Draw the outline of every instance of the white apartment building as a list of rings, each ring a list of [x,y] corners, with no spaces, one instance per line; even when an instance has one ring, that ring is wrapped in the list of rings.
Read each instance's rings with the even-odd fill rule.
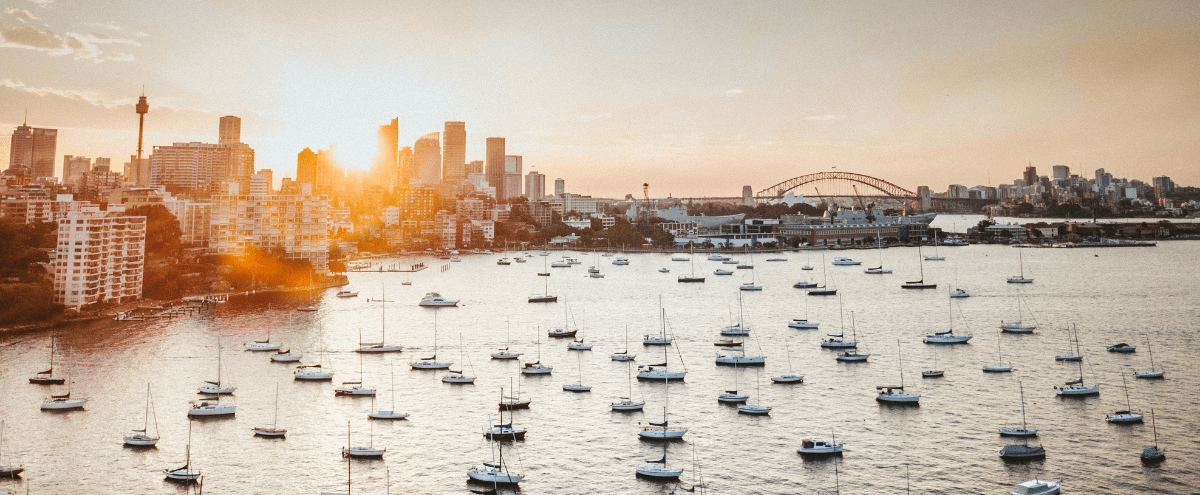
[[[384,208],[381,213],[381,221],[386,226],[392,226],[400,224],[400,208],[396,206],[389,206]]]
[[[209,252],[218,255],[240,256],[250,249],[271,250],[275,248],[282,248],[290,259],[307,259],[318,273],[326,273],[328,269],[328,232],[329,212],[328,199],[324,196],[313,195],[311,184],[301,184],[300,194],[275,194],[259,195],[239,194],[239,184],[229,183],[227,194],[212,196],[211,224]]]
[[[150,158],[150,186],[164,186],[171,190],[199,190],[216,186],[216,182],[225,175],[225,171],[229,161],[230,154],[229,145],[192,142],[188,143],[175,143],[171,146],[155,146]]]
[[[210,241],[212,202],[199,202],[172,197],[167,192],[162,203],[176,218],[181,230],[181,243],[186,246],[200,246],[205,245]]]
[[[73,211],[77,211],[83,206],[92,204],[85,201],[75,201],[72,194],[58,194],[54,200],[43,197],[11,197],[0,200],[0,215],[23,223],[46,222],[57,222]]]
[[[83,206],[59,219],[54,276],[55,302],[76,309],[89,304],[109,301],[121,303],[139,299],[142,293],[146,223],[146,217],[124,215],[124,206],[110,205],[106,212],[98,206]]]

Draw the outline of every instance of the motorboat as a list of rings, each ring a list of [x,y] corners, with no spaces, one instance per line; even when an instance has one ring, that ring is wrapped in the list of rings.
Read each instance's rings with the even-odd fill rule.
[[[670,271],[670,270],[664,267],[659,269],[658,272],[663,273],[669,273]]]
[[[714,271],[714,275],[722,276],[723,275],[731,275],[735,272],[729,270],[719,269],[718,269]]]
[[[1006,446],[999,451],[999,456],[1006,461],[1026,461],[1045,458],[1046,452],[1042,446],[1033,446],[1022,444],[1015,444]]]
[[[351,298],[359,296],[359,292],[353,290],[346,289],[336,292],[335,296],[339,298]]]
[[[628,259],[624,257],[616,257],[612,262],[613,265],[623,266],[625,265],[629,265],[630,263]]]
[[[863,362],[868,360],[870,355],[868,354],[861,354],[852,349],[843,352],[836,356],[835,360],[841,362]]]
[[[453,307],[457,306],[458,302],[457,300],[451,300],[447,299],[435,292],[431,292],[426,294],[419,303],[419,306],[424,307]]]
[[[810,281],[800,281],[793,284],[793,288],[804,289],[808,289],[817,288],[817,283]]]
[[[730,257],[722,255],[717,253],[714,253],[709,255],[706,259],[710,261],[725,261],[730,259]]]
[[[1108,346],[1107,349],[1109,352],[1122,353],[1132,353],[1136,351],[1136,347],[1125,343],[1119,343],[1114,345]]]
[[[1010,495],[1058,495],[1060,492],[1060,483],[1049,481],[1044,481],[1035,479],[1019,483]]]
[[[837,266],[846,266],[861,265],[862,261],[858,261],[845,257],[835,257],[833,261],[832,260],[832,265]]]
[[[797,451],[802,457],[818,457],[841,456],[843,453],[843,444],[838,444],[821,439],[804,439]]]
[[[225,405],[220,404],[218,400],[214,402],[202,401],[198,403],[193,403],[187,414],[190,417],[208,417],[231,416],[235,415],[237,406]]]

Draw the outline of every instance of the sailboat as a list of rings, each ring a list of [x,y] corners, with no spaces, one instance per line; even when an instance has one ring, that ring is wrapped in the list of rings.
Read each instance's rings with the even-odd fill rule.
[[[581,358],[582,354],[576,354],[579,370],[579,382],[576,384],[567,384],[563,385],[563,390],[573,392],[590,392],[591,387],[582,384],[582,369]]]
[[[904,383],[902,357],[899,340],[897,340],[898,354],[898,360],[900,371],[900,377],[901,381],[899,386],[877,386],[876,390],[881,392],[877,394],[876,400],[881,403],[911,405],[919,405],[919,400],[920,396],[915,394],[909,394],[904,392]]]
[[[245,349],[249,351],[261,352],[262,351],[276,351],[281,349],[281,344],[273,343],[270,342],[270,327],[268,327],[267,338],[264,340],[258,341],[258,340],[245,344]]]
[[[543,295],[533,295],[528,298],[528,303],[549,303],[558,301],[558,297],[554,295],[550,295],[548,291],[549,276],[550,274],[547,268],[547,271],[539,273],[539,276],[545,277],[545,291]]]
[[[628,345],[628,324],[625,330],[625,349],[621,352],[612,354],[610,357],[612,361],[631,361],[635,359],[635,355],[629,354]]]
[[[743,343],[743,346],[736,348],[726,348],[722,351],[718,351],[715,361],[717,365],[722,365],[739,364],[753,366],[765,366],[765,356],[747,356],[745,352],[745,347]],[[750,329],[744,322],[742,299],[739,291],[738,303],[739,301],[739,313],[738,324],[726,328],[721,331],[721,335],[742,336],[749,335]],[[725,351],[737,352],[740,354],[726,354]]]
[[[548,337],[557,338],[565,338],[569,337],[573,338],[577,332],[577,329],[570,329],[571,318],[569,304],[564,304],[564,327],[553,329],[548,332]]]
[[[4,422],[0,420],[0,477],[6,477],[13,478],[17,477],[24,471],[24,467],[20,465],[14,466],[7,466],[3,465],[3,442]]]
[[[955,265],[955,288],[950,294],[950,298],[967,298],[971,295],[965,290],[958,287],[957,269],[957,265]]]
[[[804,378],[803,376],[794,374],[790,357],[790,348],[786,339],[785,342],[785,352],[787,356],[788,364],[788,373],[777,377],[771,377],[772,382],[777,383],[785,384],[802,383]]]
[[[745,403],[737,406],[737,409],[740,414],[759,415],[768,415],[773,408],[759,404],[753,404]],[[756,373],[756,394],[761,400],[760,377],[760,373]]]
[[[740,286],[740,290],[745,291],[762,291],[762,286],[755,284],[755,272],[751,254],[751,265],[739,265],[738,268],[741,269],[748,267],[751,272],[751,281],[748,283],[744,283]]]
[[[671,422],[667,420],[667,413],[671,407],[671,377],[664,372],[661,377],[662,383],[662,417],[662,423],[651,423],[637,432],[637,436],[647,440],[680,440],[689,430],[685,428],[672,427]],[[662,361],[666,367],[667,357],[666,346],[662,350]],[[637,373],[637,379],[641,380],[644,371]]]
[[[503,395],[498,407],[502,410],[509,409],[528,409],[531,403],[531,398],[520,398],[520,383],[519,381],[516,395],[512,396],[504,396]],[[512,378],[510,378],[510,391],[513,390],[512,383]]]
[[[1037,436],[1037,430],[1027,428],[1026,420],[1025,405],[1023,397],[1023,384],[1019,379],[1019,385],[1021,401],[1022,421],[1022,426],[1019,428],[999,428],[999,435],[1002,437],[1030,437]]]
[[[824,257],[822,252],[822,283],[820,286],[814,287],[810,285],[806,285],[807,289],[806,294],[809,296],[819,296],[836,295],[838,290],[834,289],[827,288],[827,270],[824,261]],[[799,283],[793,286],[796,287],[800,287]]]
[[[926,261],[943,261],[946,259],[938,255],[938,238],[935,234],[934,239],[935,254],[932,256],[925,256],[923,259]]]
[[[788,327],[791,328],[801,330],[815,330],[819,328],[819,323],[813,323],[808,320],[809,314],[808,298],[805,298],[805,319],[794,319],[788,323]]]
[[[577,336],[574,341],[567,345],[568,350],[572,350],[583,351],[592,349],[592,345],[585,343],[583,336]],[[586,329],[586,320],[583,326],[585,327],[579,331],[581,332]]]
[[[1007,279],[1007,283],[1024,284],[1028,284],[1033,282],[1033,278],[1025,278],[1023,270],[1023,250],[1020,248],[1018,248],[1020,268],[1020,275],[1016,276],[1012,276]]]
[[[1153,355],[1148,336],[1146,336],[1147,349],[1149,353],[1151,364],[1151,369],[1148,371],[1135,372],[1135,377],[1141,379],[1162,379],[1165,375],[1164,371],[1156,370],[1153,358]]]
[[[500,424],[492,425],[491,429],[486,429],[483,435],[491,440],[496,440],[500,441],[509,440],[515,441],[524,439],[527,432],[527,428],[516,429],[513,425],[513,415],[512,410],[516,408],[505,408],[502,407],[500,413]],[[506,409],[510,412],[509,422],[504,423],[503,412]],[[503,404],[505,398],[504,389],[501,387],[501,400]],[[490,423],[490,415],[489,417],[489,425]]]
[[[523,354],[522,353],[516,352],[510,350],[510,334],[511,328],[510,324],[506,321],[506,343],[505,347],[491,354],[492,359],[508,360],[512,359],[516,359]]]
[[[902,284],[900,288],[907,289],[933,289],[937,287],[937,284],[926,283],[924,282],[923,269],[923,262],[924,260],[921,256],[921,247],[918,243],[918,252],[920,272],[920,279],[916,281],[909,281]]]
[[[1026,323],[1023,322],[1023,306],[1020,292],[1018,289],[1017,293],[1018,309],[1019,312],[1017,321],[1007,321],[1001,320],[1000,329],[1005,332],[1014,333],[1033,333],[1037,326],[1036,321],[1032,324]]]
[[[744,403],[748,398],[748,396],[740,394],[738,388],[738,383],[739,373],[736,362],[734,364],[734,371],[735,385],[732,390],[727,390],[718,396],[717,400],[721,403],[731,404]]]
[[[65,379],[54,375],[54,358],[56,346],[56,339],[52,335],[51,343],[49,365],[48,369],[37,373],[29,378],[29,383],[36,384],[52,385],[63,384]]]
[[[189,483],[195,481],[200,477],[201,473],[191,469],[190,462],[191,428],[191,424],[189,421],[189,428],[188,441],[185,453],[185,463],[182,467],[174,469],[168,469],[163,471],[166,479],[170,481],[180,481]]]
[[[1070,397],[1081,397],[1095,395],[1099,395],[1099,390],[1098,386],[1087,386],[1083,384],[1082,359],[1078,361],[1079,365],[1079,379],[1066,382],[1066,387],[1061,387],[1055,386],[1056,395]]]
[[[372,458],[381,459],[386,452],[386,448],[382,448],[378,449],[373,446],[373,423],[371,423],[371,431],[369,444],[366,446],[352,446],[350,434],[350,421],[347,422],[347,446],[342,449],[342,458]]]
[[[1144,419],[1144,415],[1132,410],[1131,404],[1127,388],[1127,383],[1123,372],[1121,373],[1122,381],[1127,403],[1127,409],[1117,411],[1112,415],[1106,416],[1106,420],[1111,423],[1120,423],[1124,424],[1135,423],[1141,423]]]
[[[361,352],[358,357],[360,362],[360,375],[356,381],[344,381],[341,386],[336,388],[334,392],[336,396],[367,396],[374,397],[376,394],[376,389],[363,386],[363,360]]]
[[[636,468],[636,475],[656,479],[678,479],[682,472],[682,470],[673,469],[668,467],[666,463],[667,446],[664,441],[663,448],[663,455],[661,459],[655,460],[645,460],[647,465]]]
[[[445,383],[460,384],[469,384],[474,382],[475,378],[476,377],[463,374],[462,370],[449,370],[449,374],[441,377],[441,381]],[[463,351],[464,347],[462,341],[462,336],[460,332],[460,361],[465,361],[465,355]],[[473,365],[467,361],[467,365],[471,367],[474,374]]]
[[[128,446],[138,447],[149,446],[153,446],[158,442],[159,436],[155,414],[155,436],[149,436],[148,429],[151,415],[153,414],[150,386],[148,382],[147,387],[147,394],[146,407],[144,417],[145,420],[143,428],[139,430],[132,430],[134,434],[124,438],[124,444]]]
[[[938,367],[937,354],[935,350],[934,357],[934,363],[935,361],[934,369],[922,371],[922,378],[939,378],[944,377],[945,372]]]
[[[386,345],[386,287],[381,282],[381,291],[382,295],[381,304],[381,338],[380,342],[374,343],[367,343],[361,342],[361,330],[360,337],[359,347],[356,352],[363,353],[381,353],[402,352],[404,346],[396,345]]]
[[[841,349],[844,348],[857,348],[856,335],[850,341],[844,340],[844,313],[841,296],[839,298],[839,324],[840,334],[826,334],[830,338],[822,341],[820,345],[823,348]]]
[[[1003,364],[1000,336],[1000,332],[997,333],[998,361],[997,365],[987,365],[983,367],[983,371],[988,373],[1011,372],[1015,369],[1010,366],[1012,365],[1007,366]]]
[[[879,232],[877,230],[876,236],[877,246],[877,250],[879,254],[879,266],[866,269],[863,273],[870,274],[891,274],[893,270],[888,270],[883,268],[882,254],[882,245]]]
[[[656,423],[650,422],[648,426],[642,426],[638,437],[651,440],[670,440],[682,438],[687,432],[686,428],[669,426],[668,416],[669,406],[669,384],[671,377],[666,371],[667,353],[664,347],[664,368],[660,374],[664,384],[664,415],[662,423]],[[638,376],[640,380],[645,372],[640,372]]]
[[[216,381],[206,381],[205,384],[198,389],[198,393],[216,395],[232,394],[236,389],[236,387],[228,387],[222,386],[222,356],[220,339],[219,336],[217,340],[218,360],[218,376]]]
[[[738,323],[730,325],[720,330],[720,334],[724,336],[748,336],[750,333],[750,328],[742,323],[744,323],[742,316],[743,313],[742,308],[742,297],[739,291],[738,297],[739,309],[739,314]]]
[[[1045,457],[1046,453],[1045,449],[1041,446],[1028,446],[1028,438],[1037,435],[1036,430],[1031,430],[1027,428],[1023,395],[1023,385],[1019,382],[1021,392],[1022,412],[1022,427],[1019,429],[1000,429],[1000,436],[1019,437],[1023,438],[1023,444],[1018,444],[1006,445],[1003,449],[999,451],[999,456],[1006,461],[1022,461],[1036,459]]]
[[[1069,349],[1070,350],[1074,350],[1075,354],[1070,354],[1056,355],[1055,360],[1058,361],[1081,361],[1083,357],[1079,354],[1077,332],[1073,323],[1071,327],[1066,329],[1069,337],[1069,348],[1072,343],[1074,344],[1074,349]]]
[[[966,344],[973,337],[969,335],[954,335],[953,322],[953,302],[952,304],[953,293],[948,300],[949,318],[949,329],[944,332],[936,332],[932,335],[927,335],[923,338],[923,342],[929,344]]]
[[[705,277],[696,277],[694,270],[694,248],[692,254],[688,259],[691,264],[691,272],[690,276],[679,276],[677,280],[679,284],[680,283],[701,283],[705,282]]]
[[[61,395],[52,395],[40,405],[41,410],[61,410],[82,409],[89,400],[85,398],[72,397],[72,382],[68,376],[66,381],[68,385],[68,393]]]
[[[279,428],[277,424],[278,414],[278,403],[279,393],[278,384],[276,384],[276,388],[275,407],[272,425],[269,427],[257,427],[252,429],[254,435],[266,437],[282,437],[286,435],[287,431],[285,428]]]
[[[815,268],[811,266],[811,251],[806,249],[806,263],[801,269],[806,271],[810,271]],[[822,260],[822,265],[824,264]]]
[[[627,397],[621,397],[622,401],[611,403],[611,409],[614,411],[638,411],[642,410],[645,404],[644,402],[636,402],[632,400],[632,381],[631,366],[627,361],[627,381],[629,386],[628,395]]]
[[[300,365],[294,373],[294,379],[298,381],[331,381],[333,376],[332,372],[325,371],[322,367],[324,346],[323,341],[323,323],[320,328],[318,339],[318,364],[312,365]]]
[[[488,484],[494,487],[497,485],[515,485],[520,483],[524,478],[522,475],[509,473],[503,458],[502,444],[498,444],[489,437],[489,445],[492,450],[492,462],[484,462],[482,468],[472,467],[467,473],[470,481]],[[496,460],[496,450],[500,451],[499,461]],[[491,422],[489,417],[489,426]]]
[[[551,374],[553,368],[549,366],[540,363],[540,326],[536,332],[537,340],[537,361],[530,363],[525,363],[520,371],[523,374],[529,375],[544,374]]]
[[[409,415],[406,413],[399,413],[395,411],[395,396],[396,394],[394,380],[394,366],[391,370],[391,410],[376,410],[372,407],[373,411],[368,414],[368,419],[383,420],[395,420],[407,418]]]
[[[1154,445],[1152,446],[1145,447],[1141,455],[1141,459],[1143,463],[1150,464],[1161,462],[1165,459],[1165,451],[1158,448],[1156,425],[1154,418],[1154,412],[1151,408],[1152,425],[1152,429],[1154,437]],[[1,473],[3,468],[0,468]]]
[[[434,314],[434,338],[433,355],[420,361],[409,363],[412,369],[424,369],[429,370],[448,369],[452,363],[445,363],[437,361],[437,311]]]
[[[665,310],[662,306],[661,295],[660,297],[660,336],[654,337],[648,334],[644,335],[643,345],[670,345],[673,341],[665,335]]]
[[[293,354],[290,349],[281,349],[277,351],[270,358],[272,362],[283,362],[287,363],[292,362],[298,362],[302,356],[298,354]],[[287,340],[290,344],[292,341],[292,325],[291,318],[289,315],[287,330]]]

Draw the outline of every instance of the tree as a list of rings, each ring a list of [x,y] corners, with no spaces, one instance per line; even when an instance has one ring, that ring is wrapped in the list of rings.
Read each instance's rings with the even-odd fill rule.
[[[182,232],[177,219],[165,206],[158,204],[136,206],[126,210],[125,214],[131,216],[146,216],[146,236],[145,243],[146,255],[148,259],[160,260],[170,258],[178,258],[181,252],[181,242]]]

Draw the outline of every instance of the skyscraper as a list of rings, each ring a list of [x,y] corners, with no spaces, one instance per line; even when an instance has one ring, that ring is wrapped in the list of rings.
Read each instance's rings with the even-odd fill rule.
[[[486,141],[485,174],[489,185],[496,188],[497,196],[499,198],[504,190],[505,138],[499,137],[488,137]]]
[[[545,197],[546,176],[535,171],[532,171],[525,176],[525,197],[531,201],[541,200]]]
[[[35,128],[28,126],[26,121],[24,125],[19,126],[14,130],[11,140],[9,166],[5,174],[23,176],[27,179],[41,177],[54,177],[57,134],[57,129]]]
[[[397,187],[405,187],[409,185],[411,178],[415,175],[413,167],[413,152],[412,147],[402,147],[398,152],[398,158]]]
[[[1024,172],[1023,178],[1027,186],[1032,186],[1038,184],[1039,180],[1036,172],[1036,168],[1032,166],[1028,166]]]
[[[506,155],[505,160],[504,181],[503,194],[500,194],[500,189],[497,189],[497,199],[511,199],[521,196],[521,179],[523,164],[523,157],[516,155]]]
[[[442,152],[443,182],[454,184],[460,182],[466,178],[465,162],[466,131],[464,122],[448,122],[444,123],[443,145]]]
[[[1056,165],[1052,167],[1053,173],[1052,180],[1067,180],[1070,176],[1069,167],[1065,165]]]
[[[315,189],[315,183],[317,175],[317,154],[307,147],[297,155],[297,160],[296,183],[304,183],[313,184]]]
[[[393,118],[389,125],[380,125],[378,131],[378,147],[377,154],[371,168],[373,178],[378,184],[390,188],[398,163],[398,118]]]
[[[555,196],[562,197],[565,193],[565,183],[564,179],[559,178],[555,180]]]
[[[221,117],[219,123],[219,140],[218,144],[227,144],[240,143],[240,130],[241,118],[230,115]]]
[[[228,145],[193,142],[189,143],[175,143],[170,146],[155,146],[150,158],[150,186],[165,186],[171,192],[181,191],[200,192],[214,188],[224,179],[230,156]]]
[[[439,132],[434,132],[423,136],[414,143],[413,150],[413,170],[415,178],[420,182],[427,185],[434,185],[439,183],[441,178],[442,159]]]
[[[64,155],[63,161],[62,174],[63,183],[73,185],[78,183],[91,169],[91,158],[80,156]]]
[[[466,175],[469,176],[472,174],[484,174],[484,162],[481,160],[476,160],[470,162],[466,164]]]

